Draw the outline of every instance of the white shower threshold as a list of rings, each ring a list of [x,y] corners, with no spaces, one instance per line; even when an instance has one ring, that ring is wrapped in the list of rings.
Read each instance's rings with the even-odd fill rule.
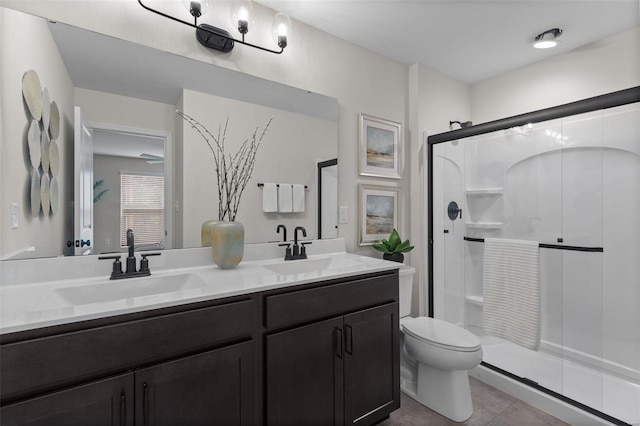
[[[483,348],[483,361],[517,376],[529,379],[548,389],[596,410],[633,425],[640,425],[640,386],[635,380],[623,378],[582,363],[562,358],[551,352],[529,350],[509,341],[491,336],[483,335],[472,328],[479,335]],[[470,375],[573,425],[606,425],[611,423],[592,414],[519,381],[482,365],[469,371]]]

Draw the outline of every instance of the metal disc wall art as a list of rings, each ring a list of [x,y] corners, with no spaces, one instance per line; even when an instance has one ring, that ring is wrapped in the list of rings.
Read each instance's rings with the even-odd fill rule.
[[[41,182],[41,178],[39,172],[37,168],[32,168],[31,175],[31,186],[30,190],[31,192],[30,196],[31,204],[31,212],[33,217],[37,217],[39,214],[41,202],[40,186]]]
[[[41,161],[42,169],[45,174],[49,172],[50,162],[49,154],[50,152],[50,141],[49,136],[47,131],[43,131],[41,134],[40,151],[41,149]]]
[[[48,130],[50,122],[51,103],[48,91],[46,87],[44,87],[42,95],[42,118],[43,128],[45,132]]]
[[[60,134],[60,124],[61,120],[60,111],[55,101],[51,101],[49,92],[47,88],[42,88],[39,76],[34,70],[29,70],[23,74],[22,83],[22,91],[24,100],[30,115],[27,136],[28,153],[31,166],[29,170],[30,176],[30,194],[31,213],[33,217],[37,217],[42,209],[45,216],[50,213],[54,214],[59,209],[59,184],[57,178],[60,172],[60,154],[58,145],[56,141]]]
[[[35,168],[37,168],[40,166],[41,158],[41,133],[39,125],[37,120],[33,119],[32,118],[27,135],[28,146],[31,165]]]
[[[49,147],[49,160],[51,173],[53,177],[57,177],[59,173],[60,169],[60,159],[58,145],[56,141],[52,140]]]
[[[50,130],[51,139],[58,139],[59,135],[60,127],[60,115],[58,107],[55,101],[51,102],[50,115],[49,132]]]
[[[42,115],[42,91],[39,76],[34,70],[29,70],[23,75],[22,84],[22,91],[24,99],[33,118],[39,121]]]

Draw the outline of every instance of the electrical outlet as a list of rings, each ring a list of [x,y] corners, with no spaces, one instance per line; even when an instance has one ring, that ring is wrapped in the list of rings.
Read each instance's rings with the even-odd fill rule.
[[[348,207],[346,206],[340,206],[339,209],[339,223],[344,224],[346,224],[348,221]]]
[[[18,204],[16,203],[11,203],[11,229],[15,229],[18,228],[19,224],[19,219]]]

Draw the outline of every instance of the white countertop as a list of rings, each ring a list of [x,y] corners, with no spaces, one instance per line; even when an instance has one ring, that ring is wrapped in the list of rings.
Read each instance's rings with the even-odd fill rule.
[[[285,269],[297,262],[293,269],[306,262],[310,265],[320,265],[307,272],[293,271],[275,272],[269,268],[286,263],[280,258],[262,259],[258,252],[269,252],[270,248],[259,247],[248,252],[250,260],[243,261],[235,269],[221,270],[209,260],[203,264],[174,268],[168,266],[176,255],[164,256],[170,258],[155,270],[153,265],[156,258],[150,258],[152,276],[109,281],[110,262],[95,262],[100,268],[100,275],[91,275],[84,277],[63,277],[48,281],[43,279],[27,282],[20,276],[30,273],[17,271],[15,264],[10,273],[0,274],[3,280],[0,286],[0,334],[8,333],[147,310],[252,293],[261,291],[363,274],[398,269],[401,264],[339,251],[331,251],[335,246],[328,245],[324,247],[319,242],[317,254],[310,255],[308,260],[287,261]],[[183,283],[180,288],[168,286],[166,291],[153,294],[128,294],[135,286],[160,285],[167,279]],[[22,261],[21,268],[34,268],[37,261]],[[200,257],[203,249],[193,249]],[[13,282],[7,283],[9,275]]]

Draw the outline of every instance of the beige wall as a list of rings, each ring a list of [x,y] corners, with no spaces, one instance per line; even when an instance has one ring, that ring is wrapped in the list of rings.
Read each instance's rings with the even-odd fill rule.
[[[4,201],[0,207],[0,257],[7,256],[28,246],[35,246],[35,251],[30,256],[54,256],[64,254],[66,239],[73,239],[72,223],[68,222],[71,201],[69,197],[59,199],[59,211],[46,215],[41,211],[36,217],[32,217],[30,205],[31,182],[31,165],[27,141],[27,131],[32,118],[23,100],[21,88],[23,74],[30,69],[35,70],[39,76],[42,88],[47,88],[51,99],[58,105],[61,117],[60,135],[57,141],[60,153],[60,173],[57,178],[61,195],[73,193],[72,179],[73,171],[72,154],[73,88],[66,69],[45,22],[46,21],[6,9],[0,14],[2,95],[1,99],[3,120],[2,127],[1,160],[2,180],[0,184],[0,198]],[[18,203],[19,228],[11,229],[9,202]],[[46,53],[29,55],[32,51]]]
[[[408,206],[409,214],[410,231],[407,235],[416,246],[410,257],[410,264],[416,268],[412,302],[412,314],[426,313],[428,304],[427,296],[428,268],[427,256],[428,252],[428,204],[426,136],[449,131],[449,121],[455,120],[464,121],[470,119],[470,90],[469,86],[422,64],[413,64],[409,70],[410,80],[409,87],[410,117],[409,121],[411,131],[409,165],[410,199]]]

